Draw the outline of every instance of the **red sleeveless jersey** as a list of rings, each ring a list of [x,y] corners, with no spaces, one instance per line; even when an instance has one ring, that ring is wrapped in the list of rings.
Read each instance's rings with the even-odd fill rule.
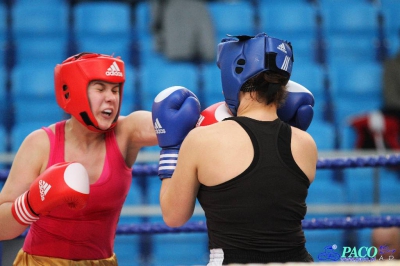
[[[125,165],[125,161],[118,147],[114,131],[105,132],[106,151],[106,155],[102,172],[100,177],[96,183],[90,185],[90,193],[89,200],[86,207],[80,211],[71,210],[66,206],[61,206],[54,210],[48,216],[41,216],[39,220],[31,225],[30,229],[23,246],[23,250],[29,254],[74,260],[93,259],[102,259],[111,257],[113,254],[113,248],[116,229],[122,207],[129,190],[132,180],[132,169]],[[50,155],[48,167],[56,163],[64,161],[64,133],[65,121],[61,121],[56,124],[56,129],[55,134],[48,128],[43,128],[48,134],[50,141]]]

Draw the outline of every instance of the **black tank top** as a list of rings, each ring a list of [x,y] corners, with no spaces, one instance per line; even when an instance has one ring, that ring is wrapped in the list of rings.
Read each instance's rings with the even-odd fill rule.
[[[308,193],[309,179],[294,161],[291,151],[291,127],[278,119],[271,121],[259,121],[244,117],[233,117],[226,120],[233,120],[240,124],[248,134],[253,144],[254,150],[254,157],[249,167],[242,173],[236,177],[224,183],[214,186],[199,186],[198,199],[206,215],[210,249],[218,248],[229,249],[249,250],[270,253],[291,250],[305,246],[305,239],[301,224],[307,209],[305,201]]]

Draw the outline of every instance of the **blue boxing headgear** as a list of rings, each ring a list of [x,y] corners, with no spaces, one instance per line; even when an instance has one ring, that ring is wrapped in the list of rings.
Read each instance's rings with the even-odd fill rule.
[[[230,38],[223,39],[218,46],[217,64],[221,71],[221,75],[222,85],[225,101],[233,115],[236,116],[239,103],[239,92],[242,86],[246,81],[260,73],[266,71],[271,71],[286,76],[289,80],[292,70],[293,60],[293,51],[290,43],[276,38],[271,37],[264,33],[261,33],[255,36],[229,36]]]

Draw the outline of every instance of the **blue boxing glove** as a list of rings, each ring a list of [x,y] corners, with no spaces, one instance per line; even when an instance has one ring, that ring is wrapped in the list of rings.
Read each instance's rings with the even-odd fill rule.
[[[305,131],[311,123],[313,116],[314,97],[313,97],[312,93],[303,86],[290,80],[287,87],[287,97],[284,103],[277,111],[278,117],[283,121],[293,126]],[[205,109],[201,114],[197,126],[204,126],[216,123],[228,117],[232,116],[229,112],[229,110],[226,106],[225,102],[219,102]]]
[[[307,89],[303,86],[293,81],[289,81],[287,87],[287,91],[288,93],[285,101],[281,107],[277,111],[278,117],[283,121],[293,126],[305,131],[311,123],[313,117],[313,113],[314,99],[313,94]]]
[[[169,178],[171,177],[175,169],[181,144],[188,133],[195,127],[200,115],[200,104],[198,99],[194,93],[184,87],[178,86],[173,86],[161,91],[154,100],[152,108],[152,117],[159,144],[161,148],[158,173],[160,179]]]

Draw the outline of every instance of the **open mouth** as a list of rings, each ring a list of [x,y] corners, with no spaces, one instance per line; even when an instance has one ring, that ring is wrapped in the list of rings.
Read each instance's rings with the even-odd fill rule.
[[[102,112],[102,113],[108,116],[111,116],[112,114],[112,110],[108,109],[107,109],[103,111]]]

